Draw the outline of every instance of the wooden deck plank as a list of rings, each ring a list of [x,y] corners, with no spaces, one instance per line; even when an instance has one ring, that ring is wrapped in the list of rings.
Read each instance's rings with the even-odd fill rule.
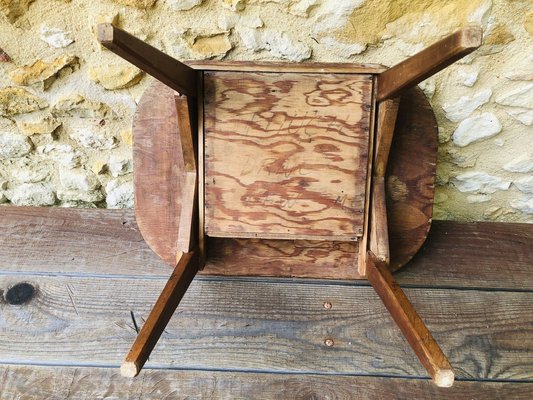
[[[533,224],[514,224],[479,222],[434,221],[427,240],[420,251],[409,263],[394,276],[399,282],[418,285],[499,288],[522,290],[533,290]]]
[[[244,371],[326,373],[413,377],[426,377],[426,373],[372,288],[366,286],[260,282],[252,280],[204,280],[194,280],[147,363],[147,368],[222,369]],[[165,279],[145,279],[26,276],[1,276],[0,289],[5,292],[15,283],[28,282],[37,287],[36,296],[26,305],[0,304],[0,363],[105,366],[118,366],[136,334],[131,315],[132,311],[138,324],[142,324],[164,284]],[[458,378],[533,380],[533,315],[531,311],[533,297],[532,293],[469,290],[407,289],[406,293],[451,362]],[[334,346],[325,346],[325,339],[333,339]],[[333,306],[326,310],[323,305],[327,301]]]
[[[409,379],[391,379],[376,377],[241,373],[230,372],[147,370],[143,372],[143,378],[133,379],[123,378],[115,369],[99,368],[0,366],[0,398],[34,400],[51,399],[141,399],[145,400],[176,399],[318,399],[429,399],[438,400],[485,399],[489,398],[506,399],[530,399],[532,384],[492,382],[456,382],[454,387],[444,389],[435,387],[429,380]]]
[[[59,273],[93,275],[120,275],[162,277],[168,278],[171,271],[147,246],[140,235],[132,210],[74,209],[0,206],[0,274],[23,273]],[[434,221],[427,241],[420,253],[395,276],[401,285],[494,288],[514,290],[533,290],[533,275],[530,270],[533,260],[533,224],[469,223],[446,221]]]

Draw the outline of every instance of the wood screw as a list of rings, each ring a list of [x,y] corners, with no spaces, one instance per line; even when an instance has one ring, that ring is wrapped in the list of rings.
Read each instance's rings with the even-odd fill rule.
[[[323,303],[323,308],[327,310],[331,309],[332,307],[332,303],[327,301]]]
[[[335,344],[334,343],[333,339],[329,338],[327,338],[324,342],[325,345],[329,347],[331,347]]]

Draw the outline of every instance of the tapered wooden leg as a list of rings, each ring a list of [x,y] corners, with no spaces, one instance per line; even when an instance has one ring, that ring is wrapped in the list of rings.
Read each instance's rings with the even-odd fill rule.
[[[482,42],[482,29],[479,27],[467,27],[458,31],[425,49],[404,61],[396,65],[384,72],[378,75],[377,82],[377,93],[376,98],[378,102],[400,96],[403,91],[415,86],[430,76],[436,73],[478,48]]]
[[[144,365],[169,321],[182,298],[197,272],[198,268],[197,253],[195,251],[187,253],[181,253],[178,258],[176,267],[159,297],[137,337],[135,341],[121,366],[121,374],[126,377],[133,377],[137,375]]]
[[[98,39],[101,44],[118,55],[178,92],[191,97],[197,97],[197,88],[198,72],[166,54],[124,31],[108,23],[98,24]]]
[[[413,349],[423,365],[429,373],[437,386],[442,387],[451,387],[454,381],[454,373],[448,360],[416,311],[389,271],[386,264],[375,257],[373,253],[369,251],[367,255],[367,277],[373,287],[382,300],[386,307]]]

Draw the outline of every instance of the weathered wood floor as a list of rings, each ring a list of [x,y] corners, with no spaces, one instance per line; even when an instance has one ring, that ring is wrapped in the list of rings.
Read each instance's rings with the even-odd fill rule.
[[[89,210],[0,207],[0,399],[246,399],[403,399],[530,399],[533,385],[533,225],[517,224],[434,222],[430,238],[419,255],[396,276],[454,366],[458,379],[452,389],[435,388],[371,287],[364,281],[273,280],[197,276],[139,378],[123,379],[117,369],[135,336],[134,320],[141,325],[171,271],[146,246],[137,229],[132,210]],[[36,287],[32,300],[16,306],[8,289],[23,281]],[[325,339],[333,339],[333,346],[325,346]],[[325,301],[331,303],[331,309],[324,308]]]

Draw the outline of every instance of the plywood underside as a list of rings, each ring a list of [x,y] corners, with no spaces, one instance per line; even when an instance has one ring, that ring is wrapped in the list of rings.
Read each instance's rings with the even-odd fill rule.
[[[396,270],[413,257],[425,240],[431,223],[437,142],[437,130],[435,118],[430,106],[423,94],[418,88],[408,92],[402,97],[396,135],[392,146],[391,157],[387,173],[387,206],[391,252],[391,269]],[[168,127],[169,111],[174,105],[174,92],[155,80],[144,94],[139,104],[134,123],[134,163],[136,206],[136,217],[146,243],[168,264],[174,267],[178,229],[181,206],[178,201],[169,201],[179,197],[175,192],[180,186],[180,181],[175,179],[167,184],[154,184],[154,180],[140,177],[158,176],[172,173],[179,177],[184,162],[177,153],[172,166],[161,164],[161,153],[173,151],[169,144],[171,135],[178,136],[176,130]],[[208,238],[207,247],[208,256],[206,268],[210,273],[221,275],[297,277],[343,279],[360,279],[357,270],[357,242],[332,242],[301,240],[295,242],[251,239]],[[148,170],[137,170],[140,165],[147,166]],[[151,223],[154,214],[157,218],[157,223]]]
[[[277,73],[210,72],[204,74],[205,144],[205,230],[210,237],[232,237],[355,241],[362,233],[367,172],[372,83],[372,76],[361,74],[311,74]]]

